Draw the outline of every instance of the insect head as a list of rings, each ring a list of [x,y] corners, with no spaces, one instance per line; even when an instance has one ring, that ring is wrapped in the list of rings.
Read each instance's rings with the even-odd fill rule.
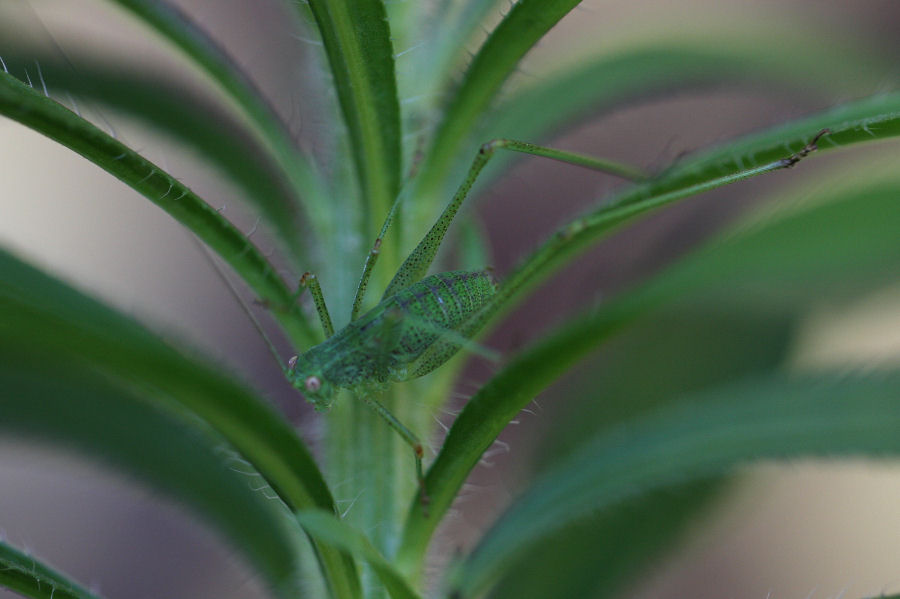
[[[302,355],[291,358],[288,363],[288,376],[292,386],[301,392],[307,400],[312,403],[317,411],[324,411],[329,409],[334,400],[336,393],[336,389],[323,375],[322,369]]]

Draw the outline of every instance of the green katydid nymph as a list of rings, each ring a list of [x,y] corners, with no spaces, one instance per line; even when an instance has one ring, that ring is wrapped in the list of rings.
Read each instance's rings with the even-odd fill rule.
[[[626,165],[522,142],[500,139],[484,144],[479,150],[465,179],[436,222],[399,268],[376,306],[360,317],[359,310],[383,238],[388,230],[399,199],[395,202],[366,261],[356,294],[349,324],[335,334],[317,278],[308,273],[301,279],[301,289],[309,287],[326,336],[325,341],[290,359],[287,365],[282,364],[286,378],[319,410],[327,409],[332,403],[338,389],[351,390],[385,420],[413,448],[422,500],[426,499],[422,467],[423,449],[419,438],[377,401],[373,392],[386,383],[404,381],[430,373],[448,360],[463,347],[481,347],[470,340],[495,312],[500,300],[512,293],[515,289],[498,288],[488,270],[446,272],[425,276],[452,221],[479,174],[496,150],[503,149],[545,157],[605,172],[634,181],[648,181],[648,175]],[[817,140],[829,131],[824,130],[800,151],[787,158],[719,179],[716,186],[736,181],[762,172],[790,167],[815,149]],[[273,345],[269,343],[270,350],[278,357]]]
[[[319,410],[328,410],[340,388],[354,390],[357,396],[369,405],[414,448],[417,476],[421,484],[423,477],[421,466],[423,450],[418,438],[372,396],[373,387],[392,381],[403,381],[428,374],[452,357],[466,341],[455,333],[471,323],[497,289],[492,277],[488,271],[456,271],[432,275],[405,288],[382,301],[371,310],[302,355],[293,357],[288,363],[286,374],[291,383]],[[306,278],[305,283],[321,298],[315,279]],[[323,324],[330,321],[324,311]]]
[[[339,389],[351,390],[385,420],[414,450],[418,483],[423,484],[422,460],[423,450],[419,438],[377,401],[373,392],[379,386],[392,381],[403,381],[425,375],[442,365],[463,347],[475,347],[475,352],[484,353],[471,339],[493,313],[496,285],[489,270],[447,272],[425,276],[454,217],[481,171],[498,148],[546,157],[636,180],[647,179],[644,174],[630,167],[590,157],[522,142],[500,139],[481,146],[465,179],[436,222],[397,271],[378,304],[362,316],[357,316],[383,238],[387,232],[400,198],[395,202],[366,261],[357,290],[350,323],[336,334],[316,276],[306,273],[301,280],[301,288],[309,288],[326,336],[325,341],[292,358],[283,367],[286,378],[320,411],[331,405]],[[427,496],[421,488],[423,501]]]
[[[370,382],[402,381],[429,373],[449,359],[460,348],[455,339],[444,332],[454,331],[485,305],[497,287],[488,271],[455,271],[432,275],[409,286],[385,300],[321,344],[290,360],[288,364],[290,381],[320,410],[329,408],[338,388],[353,389]]]

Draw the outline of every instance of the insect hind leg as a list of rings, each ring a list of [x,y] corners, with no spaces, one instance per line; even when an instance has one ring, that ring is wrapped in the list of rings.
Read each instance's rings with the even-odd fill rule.
[[[482,170],[498,150],[534,155],[606,173],[637,182],[651,180],[651,175],[629,165],[576,153],[508,139],[495,139],[482,145],[479,149],[465,177],[451,200],[446,206],[437,220],[415,248],[407,257],[395,274],[385,291],[382,299],[389,297],[404,288],[422,279],[434,260],[447,230]]]

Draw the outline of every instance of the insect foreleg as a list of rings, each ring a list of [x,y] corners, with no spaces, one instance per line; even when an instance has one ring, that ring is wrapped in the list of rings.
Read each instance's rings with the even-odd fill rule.
[[[306,272],[300,279],[300,288],[309,288],[312,295],[316,310],[322,325],[326,338],[332,337],[335,333],[332,323],[324,298],[322,291],[316,276],[310,272]]]
[[[481,145],[465,178],[450,202],[432,227],[400,267],[384,293],[383,299],[395,294],[402,289],[423,278],[433,261],[449,227],[464,200],[468,195],[478,176],[497,150],[502,149],[544,157],[604,172],[631,180],[641,181],[649,179],[649,175],[631,166],[574,153],[507,139],[497,139]]]

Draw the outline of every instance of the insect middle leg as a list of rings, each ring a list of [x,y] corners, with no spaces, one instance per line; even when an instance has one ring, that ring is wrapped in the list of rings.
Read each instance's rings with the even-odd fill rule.
[[[384,378],[384,382],[392,378],[397,378],[396,365],[392,363],[392,352],[399,342],[401,331],[400,323],[407,315],[396,309],[390,309],[385,312],[380,323],[373,332],[368,341],[370,352],[375,358],[374,372],[381,374],[375,378]],[[423,446],[419,438],[383,405],[368,392],[356,392],[357,396],[399,434],[402,439],[413,449],[417,482],[419,487],[420,499],[423,505],[428,504],[428,496],[425,488],[423,464],[424,452]]]
[[[428,496],[425,489],[423,463],[424,451],[423,446],[417,436],[404,425],[385,407],[369,393],[365,391],[361,391],[356,393],[359,398],[377,414],[387,422],[413,450],[414,456],[417,481],[419,487],[420,499],[423,505],[428,504]]]

